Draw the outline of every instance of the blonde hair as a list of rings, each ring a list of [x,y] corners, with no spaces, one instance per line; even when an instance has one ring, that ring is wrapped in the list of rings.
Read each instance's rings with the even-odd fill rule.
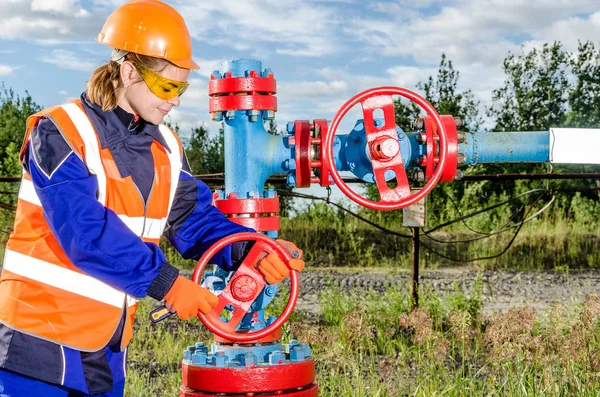
[[[86,93],[89,100],[94,104],[101,107],[102,111],[111,111],[116,107],[120,98],[117,98],[116,91],[123,86],[120,74],[120,68],[121,64],[112,60],[93,71],[86,85]],[[163,59],[132,53],[128,53],[124,58],[124,60],[143,66],[151,70],[159,72],[166,68],[169,62]]]

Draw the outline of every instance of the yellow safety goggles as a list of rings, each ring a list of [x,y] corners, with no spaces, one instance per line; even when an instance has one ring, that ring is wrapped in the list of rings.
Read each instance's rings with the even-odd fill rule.
[[[189,86],[189,82],[183,82],[169,79],[139,64],[134,64],[140,75],[151,92],[159,98],[163,100],[170,100],[178,96],[182,96]]]

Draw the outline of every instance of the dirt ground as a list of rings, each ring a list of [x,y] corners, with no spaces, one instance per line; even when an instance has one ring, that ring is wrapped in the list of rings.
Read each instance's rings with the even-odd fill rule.
[[[542,311],[555,302],[563,304],[581,301],[586,294],[600,294],[600,271],[572,272],[568,274],[548,272],[481,271],[471,268],[451,268],[447,269],[421,271],[419,282],[441,292],[453,292],[455,281],[466,294],[470,293],[474,280],[481,274],[483,286],[484,311],[488,313],[506,310],[513,307],[531,306]],[[410,286],[411,274],[407,272],[393,274],[389,271],[375,270],[352,271],[351,269],[321,269],[304,271],[301,275],[300,296],[296,310],[317,317],[320,311],[317,297],[319,292],[332,286],[348,292],[353,290],[372,289],[381,292],[393,284]]]

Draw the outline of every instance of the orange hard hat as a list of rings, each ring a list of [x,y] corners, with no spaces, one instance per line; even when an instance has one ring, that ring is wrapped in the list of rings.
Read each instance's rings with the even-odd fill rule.
[[[189,69],[196,69],[200,67],[192,60],[192,47],[191,38],[182,16],[173,8],[167,4],[157,0],[134,0],[124,4],[118,8],[109,16],[97,38],[98,42],[117,49],[153,57],[162,58],[182,68]]]

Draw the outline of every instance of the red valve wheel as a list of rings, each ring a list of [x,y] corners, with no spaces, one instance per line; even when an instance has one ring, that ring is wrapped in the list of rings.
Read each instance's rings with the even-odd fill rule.
[[[325,161],[336,184],[345,195],[360,205],[377,210],[392,210],[406,207],[424,198],[435,186],[441,178],[447,158],[447,132],[438,113],[428,101],[414,92],[398,87],[378,87],[361,92],[350,99],[338,110],[325,137]],[[431,177],[422,189],[417,193],[411,194],[408,179],[399,147],[395,119],[394,105],[392,95],[399,95],[414,102],[427,112],[437,127],[439,135],[439,161]],[[373,201],[363,197],[353,191],[343,180],[335,165],[335,160],[333,154],[333,145],[336,132],[340,122],[350,109],[358,103],[362,104],[366,137],[375,180],[380,194],[380,201]],[[394,171],[398,185],[394,188],[388,187],[384,173],[389,170]],[[383,110],[385,124],[379,127],[375,125],[373,113],[378,109]]]
[[[235,330],[267,283],[261,273],[253,267],[257,257],[263,252],[276,253],[287,263],[291,258],[290,254],[280,245],[272,239],[260,233],[245,232],[228,236],[220,240],[211,246],[199,260],[193,274],[192,279],[195,283],[199,283],[202,275],[210,259],[221,249],[235,242],[242,241],[257,241],[254,245],[219,296],[219,303],[210,314],[205,315],[199,312],[198,316],[202,322],[210,331],[219,336],[235,342],[249,342],[267,337],[281,327],[291,315],[297,302],[299,290],[299,280],[297,271],[290,270],[290,295],[286,306],[278,318],[270,325],[261,330],[253,332],[239,332]],[[220,315],[227,305],[231,305],[234,309],[231,319],[226,323],[221,320]]]

